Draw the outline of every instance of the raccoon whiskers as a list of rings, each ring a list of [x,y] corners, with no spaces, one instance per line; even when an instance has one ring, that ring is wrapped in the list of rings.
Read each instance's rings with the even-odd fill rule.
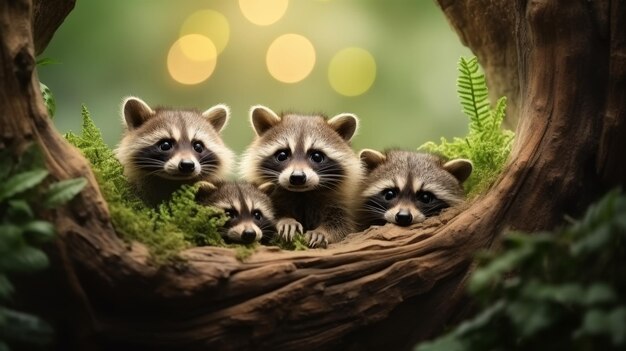
[[[383,214],[385,213],[387,209],[381,204],[377,202],[371,201],[366,203],[362,206],[363,207],[358,209],[358,211],[376,213]]]
[[[423,221],[427,217],[438,215],[445,208],[463,201],[464,196],[462,184],[472,172],[472,165],[470,161],[462,159],[447,161],[435,155],[410,151],[390,150],[383,153],[369,149],[365,149],[360,152],[359,157],[369,173],[361,191],[362,199],[360,207],[361,223],[366,226],[378,223],[391,222],[401,226],[405,226]]]
[[[156,159],[154,159],[146,157],[135,157],[133,161],[137,166],[142,167],[149,167],[153,166],[158,167],[162,167],[165,163],[166,162]]]
[[[295,114],[280,115],[261,105],[252,107],[250,114],[251,123],[257,138],[248,148],[242,161],[243,176],[250,182],[271,181],[280,191],[271,192],[279,221],[295,221],[304,233],[309,234],[306,239],[311,247],[321,247],[328,243],[337,242],[354,229],[352,201],[356,198],[357,188],[362,178],[362,169],[358,167],[359,161],[349,144],[358,126],[357,116],[345,113],[329,118],[319,115],[308,116]]]
[[[212,182],[220,180],[228,171],[234,155],[221,141],[220,132],[224,127],[229,118],[229,110],[227,106],[219,104],[203,112],[192,109],[152,108],[139,98],[129,97],[124,100],[122,110],[123,119],[126,127],[123,137],[115,151],[117,157],[124,168],[124,173],[134,188],[139,189],[138,195],[150,206],[155,206],[168,199],[181,186],[197,180]]]

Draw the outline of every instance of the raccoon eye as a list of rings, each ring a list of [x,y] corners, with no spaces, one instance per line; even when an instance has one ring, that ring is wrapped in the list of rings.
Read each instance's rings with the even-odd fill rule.
[[[311,153],[310,158],[313,162],[317,163],[321,163],[324,159],[325,158],[323,153],[318,151],[316,151]]]
[[[167,151],[173,148],[173,142],[169,140],[163,140],[158,143],[158,147],[163,151]]]
[[[396,197],[397,195],[397,191],[394,189],[385,189],[384,191],[383,189],[382,195],[384,196],[385,200],[389,201]]]
[[[263,217],[262,213],[260,213],[262,212],[258,210],[254,210],[252,214],[255,220],[261,220]]]
[[[194,142],[193,145],[192,144],[194,150],[198,153],[202,153],[204,150],[204,145],[200,142]]]
[[[277,161],[282,162],[288,159],[289,155],[289,150],[279,150],[275,155],[275,157]]]
[[[232,219],[236,218],[237,216],[237,211],[233,209],[225,209],[224,212],[226,216]]]
[[[417,196],[417,200],[423,203],[427,204],[433,201],[435,198],[434,194],[430,193],[432,192],[423,191],[419,191],[416,195]]]

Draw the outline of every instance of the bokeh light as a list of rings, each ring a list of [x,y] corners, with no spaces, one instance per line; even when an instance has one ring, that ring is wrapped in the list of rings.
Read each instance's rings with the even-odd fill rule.
[[[206,9],[197,11],[188,17],[181,26],[180,37],[183,37],[190,34],[199,34],[211,39],[216,48],[218,54],[222,52],[228,43],[230,35],[230,27],[227,18],[219,12]],[[188,49],[193,52],[193,48],[188,48],[185,46],[182,47],[187,53]]]
[[[341,50],[333,57],[330,63],[328,71],[328,77],[331,87],[337,92],[345,96],[357,96],[366,92],[372,85],[376,76],[376,63],[374,57],[367,51],[361,48],[352,47]]]
[[[190,34],[180,38],[173,44],[168,53],[167,62],[168,71],[173,79],[180,83],[190,85],[201,83],[210,77],[215,68],[217,57],[217,50],[211,39],[199,34]]]
[[[285,34],[274,40],[268,49],[266,57],[267,68],[272,76],[279,81],[286,83],[295,83],[300,81],[307,77],[311,72],[315,64],[316,58],[315,49],[310,41],[306,37],[296,34]]]
[[[286,12],[288,5],[288,0],[239,0],[239,6],[244,16],[251,22],[257,25],[261,25],[263,26],[272,24],[278,21]]]

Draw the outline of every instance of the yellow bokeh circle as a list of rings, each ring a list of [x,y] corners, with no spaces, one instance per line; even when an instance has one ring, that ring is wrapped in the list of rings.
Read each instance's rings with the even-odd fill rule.
[[[201,83],[210,77],[214,70],[216,65],[217,55],[217,50],[211,39],[199,34],[190,34],[179,38],[170,48],[167,59],[167,65],[169,73],[173,79],[180,83],[190,85]]]
[[[315,64],[316,59],[316,55],[314,47],[310,41],[304,36],[296,34],[285,34],[274,40],[268,49],[266,57],[267,68],[272,76],[279,81],[286,83],[295,83],[300,81],[307,77],[311,72]]]
[[[216,48],[218,54],[222,52],[228,43],[230,35],[230,27],[227,18],[219,12],[212,10],[200,10],[195,12],[186,19],[181,27],[180,33],[180,37],[191,34],[199,34],[211,39]],[[182,47],[186,51],[190,50],[193,51],[193,48]]]
[[[288,5],[288,0],[239,0],[239,6],[244,16],[251,22],[257,25],[261,25],[263,26],[272,24],[278,21],[286,12]]]
[[[361,48],[351,47],[342,50],[333,57],[330,63],[328,73],[328,77],[331,87],[337,92],[345,96],[357,96],[363,94],[371,87],[375,80],[376,74],[376,63],[374,57],[367,51]]]

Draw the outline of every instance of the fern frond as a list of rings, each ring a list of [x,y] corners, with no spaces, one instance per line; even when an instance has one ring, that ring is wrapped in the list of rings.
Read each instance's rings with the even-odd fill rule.
[[[497,100],[495,109],[492,112],[492,128],[495,130],[499,129],[501,125],[504,120],[507,104],[507,98],[504,96]]]
[[[459,76],[457,80],[457,92],[459,97],[463,112],[469,117],[470,121],[469,128],[471,133],[478,133],[483,130],[483,126],[490,118],[490,103],[488,99],[488,91],[484,74],[480,72],[478,63],[476,57],[469,59],[461,57],[458,66]]]
[[[464,138],[454,138],[451,142],[442,137],[440,144],[429,142],[422,145],[419,149],[425,151],[439,154],[451,159],[456,158],[464,158],[472,160],[474,167],[474,171],[464,186],[470,196],[486,190],[500,173],[509,155],[514,135],[513,131],[501,130],[501,125],[505,116],[506,104],[506,97],[500,98],[493,110],[488,97],[488,91],[484,74],[480,72],[480,68],[476,58],[468,59],[461,57],[458,66],[459,76],[457,82],[457,91],[462,110],[469,120],[469,134]]]

